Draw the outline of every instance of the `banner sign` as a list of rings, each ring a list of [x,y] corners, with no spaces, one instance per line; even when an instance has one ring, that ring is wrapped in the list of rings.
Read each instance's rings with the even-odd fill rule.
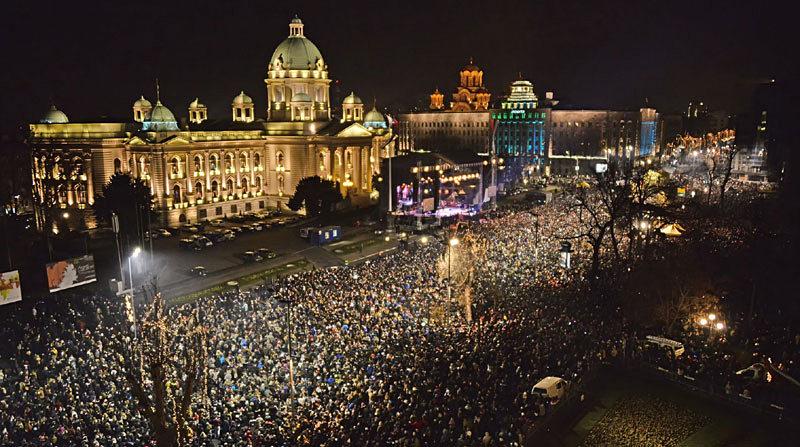
[[[83,256],[62,261],[47,264],[46,269],[49,289],[51,293],[89,283],[96,281],[93,256],[90,255]]]
[[[0,305],[11,304],[9,303],[17,302],[22,300],[19,272],[16,270],[14,271],[4,272],[0,274]]]

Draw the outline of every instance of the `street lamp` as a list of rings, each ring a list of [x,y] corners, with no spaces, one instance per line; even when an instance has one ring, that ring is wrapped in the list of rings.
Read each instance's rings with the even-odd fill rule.
[[[423,244],[427,244],[429,240],[427,236],[423,236],[420,238],[420,242]]]
[[[715,326],[716,329],[722,331],[720,330],[724,329],[724,324],[721,322],[717,322]]]
[[[70,215],[69,212],[64,212],[62,215],[63,218],[65,219],[69,219]]]
[[[708,320],[712,321],[712,322],[716,320],[716,315],[714,313],[710,313],[708,316]]]
[[[704,327],[708,325],[708,320],[705,318],[701,318],[699,322],[700,325]]]
[[[135,291],[133,286],[132,265],[132,259],[137,257],[141,251],[140,247],[135,247],[132,253],[128,258],[129,270],[129,282],[131,293],[130,295],[131,299],[131,307],[133,314],[134,321],[133,323],[134,337],[137,337],[137,332],[135,301]]]

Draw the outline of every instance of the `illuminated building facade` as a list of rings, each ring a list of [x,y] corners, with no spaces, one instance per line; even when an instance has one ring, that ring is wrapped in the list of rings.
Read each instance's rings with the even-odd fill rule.
[[[494,138],[495,149],[498,155],[505,159],[507,168],[503,175],[505,183],[520,178],[525,174],[533,175],[541,173],[546,162],[547,130],[550,126],[550,118],[551,112],[550,108],[538,109],[538,98],[535,93],[532,83],[526,80],[520,79],[511,83],[509,96],[501,102],[501,109],[490,112],[495,127]]]
[[[305,37],[302,22],[296,18],[290,22],[290,36],[278,46],[267,66],[267,119],[258,119],[253,99],[243,92],[232,99],[230,120],[209,120],[207,108],[196,99],[188,105],[188,118],[180,124],[170,109],[157,98],[155,105],[143,97],[134,102],[131,122],[70,122],[64,113],[53,107],[39,123],[31,124],[28,139],[33,155],[34,186],[39,198],[39,212],[52,209],[44,203],[51,196],[56,209],[74,211],[88,227],[95,226],[90,207],[112,174],[125,171],[149,184],[161,224],[170,226],[262,210],[286,202],[301,178],[316,175],[340,182],[343,194],[356,204],[372,201],[372,175],[378,172],[380,159],[393,151],[387,145],[392,135],[381,114],[375,108],[365,117],[351,116],[339,121],[330,118],[328,70],[317,47]]]
[[[490,150],[491,128],[491,116],[489,110],[490,92],[483,86],[483,71],[471,62],[459,71],[459,85],[455,88],[449,110],[445,108],[444,96],[437,88],[430,96],[430,112],[400,114],[399,118],[398,131],[399,135],[398,150],[402,153],[424,150],[477,153],[487,154]]]

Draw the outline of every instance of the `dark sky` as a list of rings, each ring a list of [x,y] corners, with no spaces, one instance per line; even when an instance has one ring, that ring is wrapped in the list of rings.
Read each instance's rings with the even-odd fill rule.
[[[258,116],[265,114],[264,78],[267,62],[275,47],[288,35],[288,21],[296,13],[304,20],[306,36],[316,43],[328,63],[331,76],[340,81],[343,95],[353,89],[368,103],[374,95],[381,105],[409,106],[437,86],[447,94],[455,87],[458,69],[471,57],[484,71],[484,79],[494,95],[502,93],[519,72],[532,81],[539,96],[551,90],[568,103],[590,107],[638,107],[646,98],[661,111],[681,110],[689,100],[698,97],[717,109],[736,110],[743,107],[757,82],[774,77],[783,79],[797,74],[794,14],[782,3],[763,1],[536,1],[433,1],[242,1],[192,2],[170,1],[15,1],[4,2],[0,14],[0,44],[2,51],[0,117],[4,131],[42,116],[52,98],[74,121],[103,115],[129,117],[131,103],[141,94],[154,99],[154,78],[159,77],[163,102],[179,116],[186,116],[186,106],[196,95],[210,107],[211,118],[228,116],[231,99],[242,89],[255,99]]]

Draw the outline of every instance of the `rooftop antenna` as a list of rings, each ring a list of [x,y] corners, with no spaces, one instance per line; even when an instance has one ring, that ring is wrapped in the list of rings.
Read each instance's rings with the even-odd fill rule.
[[[160,103],[160,90],[159,81],[157,77],[156,79],[156,89],[157,99],[157,103]]]

